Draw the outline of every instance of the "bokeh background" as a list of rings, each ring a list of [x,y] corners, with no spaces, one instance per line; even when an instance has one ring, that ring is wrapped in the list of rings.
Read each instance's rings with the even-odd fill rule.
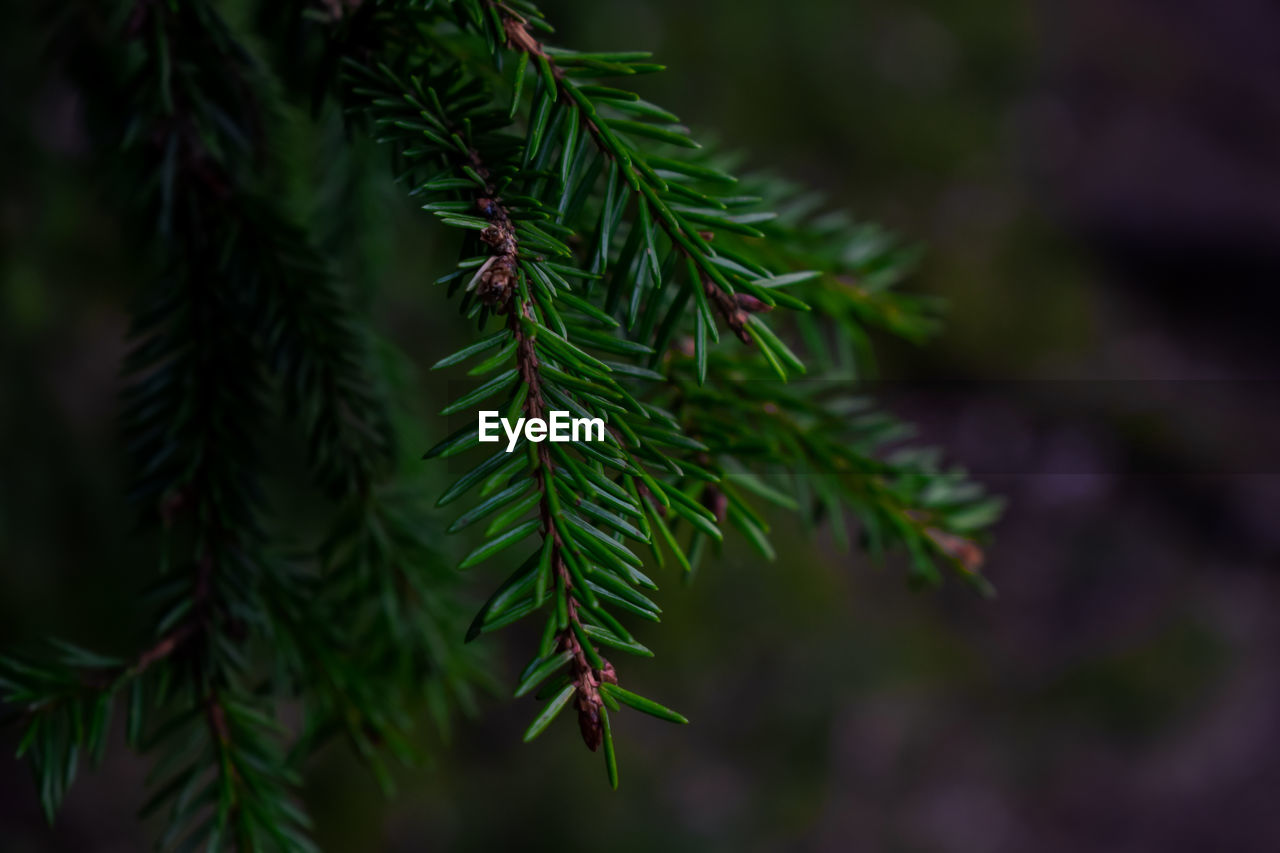
[[[912,287],[950,300],[948,330],[926,349],[883,343],[880,390],[890,405],[1011,501],[986,569],[1001,595],[988,603],[958,586],[912,594],[895,565],[876,567],[819,539],[783,532],[776,565],[733,546],[689,587],[665,585],[663,626],[642,636],[658,657],[627,669],[636,688],[682,709],[694,723],[679,729],[630,713],[621,724],[622,790],[613,794],[568,723],[526,747],[519,738],[534,706],[494,697],[434,749],[432,766],[403,775],[403,795],[389,803],[340,748],[318,757],[306,791],[326,851],[557,850],[1268,851],[1280,849],[1280,492],[1277,310],[1280,304],[1280,9],[1271,0],[802,0],[558,0],[546,4],[567,46],[653,49],[674,71],[643,81],[642,91],[761,165],[824,189],[833,201],[929,247]],[[81,107],[31,13],[7,3],[0,66],[0,644],[56,633],[112,650],[130,649],[149,618],[134,593],[154,569],[148,550],[134,538],[112,426],[133,268],[78,128]],[[117,748],[100,771],[82,776],[52,831],[44,826],[25,767],[0,756],[0,851],[128,851],[146,849],[146,832],[134,822],[147,767]],[[409,212],[388,212],[378,316],[418,365],[430,364],[459,331],[423,284],[451,263]],[[523,661],[515,634],[490,643],[508,684]]]

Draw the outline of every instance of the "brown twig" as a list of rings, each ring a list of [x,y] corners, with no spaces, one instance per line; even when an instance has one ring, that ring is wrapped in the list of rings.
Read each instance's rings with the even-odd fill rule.
[[[517,282],[518,240],[510,214],[489,178],[489,172],[477,150],[469,149],[466,162],[486,181],[485,194],[476,198],[476,210],[491,223],[479,236],[490,249],[490,257],[481,267],[475,281],[476,295],[496,313],[508,315],[508,327],[516,342],[516,359],[518,374],[527,389],[523,410],[528,419],[545,419],[547,410],[533,335],[526,333],[522,318],[533,319],[532,306],[518,294]],[[604,704],[598,687],[602,680],[617,683],[613,667],[605,660],[603,670],[595,670],[578,639],[575,627],[581,625],[576,602],[571,594],[574,584],[563,554],[565,546],[555,525],[549,493],[553,487],[554,463],[546,442],[538,445],[538,485],[543,495],[540,504],[541,535],[552,540],[550,557],[557,581],[565,596],[570,626],[559,633],[558,647],[571,652],[572,678],[576,691],[580,730],[585,743],[593,752],[599,748],[604,736],[599,714]]]

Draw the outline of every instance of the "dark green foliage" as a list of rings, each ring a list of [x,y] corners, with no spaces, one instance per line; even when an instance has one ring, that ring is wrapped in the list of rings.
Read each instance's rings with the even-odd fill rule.
[[[868,367],[870,327],[918,341],[935,326],[936,307],[894,289],[912,257],[875,228],[851,224],[775,178],[732,178],[722,156],[702,150],[675,116],[627,91],[624,78],[660,70],[645,53],[577,53],[543,44],[549,26],[528,3],[478,0],[265,5],[257,23],[290,45],[279,83],[206,2],[127,2],[104,48],[127,73],[115,94],[129,105],[113,154],[138,177],[141,204],[130,210],[141,244],[157,248],[155,279],[143,287],[135,314],[122,432],[137,471],[136,500],[163,543],[155,636],[136,660],[115,662],[68,647],[36,663],[6,660],[0,682],[16,716],[50,816],[75,774],[79,753],[97,754],[111,707],[124,704],[132,744],[156,762],[147,811],[168,815],[160,845],[307,850],[306,819],[290,799],[301,763],[328,737],[342,734],[390,787],[383,752],[412,761],[410,730],[424,707],[442,729],[454,702],[467,706],[483,671],[461,643],[528,617],[541,620],[541,639],[514,691],[546,700],[525,738],[535,737],[572,703],[585,744],[603,749],[609,782],[618,783],[611,714],[625,707],[681,724],[685,717],[624,687],[610,655],[652,655],[628,624],[661,618],[646,561],[687,576],[734,535],[774,559],[769,520],[788,511],[846,541],[845,517],[854,516],[872,553],[904,546],[918,580],[937,580],[939,560],[985,589],[975,537],[996,517],[998,505],[927,451],[901,449],[902,427],[850,388]],[[462,239],[459,262],[423,299],[454,298],[478,339],[434,366],[475,377],[474,389],[449,403],[445,414],[492,407],[515,419],[561,410],[607,422],[605,441],[483,447],[471,425],[440,441],[426,457],[460,457],[462,474],[435,491],[435,506],[458,508],[449,529],[476,540],[458,568],[520,563],[475,615],[468,630],[432,542],[436,529],[420,484],[397,473],[392,390],[367,321],[314,238],[274,196],[270,130],[288,101],[341,106],[354,152],[363,133],[379,141],[404,192]],[[288,539],[264,498],[260,439],[285,422],[303,438],[311,480],[329,500],[331,523],[310,542]],[[306,713],[299,731],[281,727],[272,710],[279,698],[300,699]]]

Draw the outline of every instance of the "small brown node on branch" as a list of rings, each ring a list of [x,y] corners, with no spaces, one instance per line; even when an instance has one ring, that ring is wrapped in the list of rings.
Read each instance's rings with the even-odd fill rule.
[[[617,685],[618,683],[615,669],[611,662],[602,658],[603,668],[599,670],[601,682]]]
[[[577,701],[579,725],[581,734],[585,744],[592,752],[597,751],[603,740],[603,729],[600,718],[600,710],[601,704],[597,697],[594,701],[579,691]]]
[[[576,702],[580,731],[585,744],[591,751],[596,751],[602,743],[603,735],[603,728],[601,720],[601,712],[604,703],[599,692],[599,683],[593,671],[580,656],[576,661],[575,674]]]
[[[773,306],[768,305],[753,295],[742,293],[736,293],[734,298],[739,308],[749,313],[761,313],[773,311]]]
[[[512,255],[501,254],[493,256],[485,265],[479,275],[476,290],[477,297],[494,312],[500,314],[504,313],[508,310],[516,274],[516,264]]]
[[[503,7],[503,28],[508,41],[513,48],[536,57],[545,57],[546,53],[541,44],[530,32],[524,19]]]
[[[708,485],[702,493],[701,500],[703,506],[713,513],[718,523],[723,523],[727,513],[728,499],[726,494],[713,486]]]
[[[980,570],[984,562],[985,557],[981,548],[973,542],[961,536],[944,531],[934,527],[929,527],[924,531],[930,540],[944,553],[961,564],[967,571],[972,573]]]

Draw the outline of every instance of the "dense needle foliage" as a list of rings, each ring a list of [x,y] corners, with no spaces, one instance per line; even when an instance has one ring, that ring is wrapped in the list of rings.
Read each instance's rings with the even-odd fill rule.
[[[631,92],[626,78],[662,70],[645,52],[583,53],[550,46],[552,28],[529,2],[386,0],[267,3],[230,22],[217,4],[200,0],[132,0],[103,19],[100,4],[72,5],[66,25],[80,41],[93,138],[120,178],[119,204],[155,274],[138,289],[122,407],[122,445],[136,473],[133,497],[159,544],[152,634],[136,657],[115,660],[60,642],[49,653],[0,661],[0,689],[51,818],[85,755],[100,755],[113,709],[125,714],[128,742],[155,764],[144,814],[161,813],[161,848],[311,849],[307,818],[292,797],[309,754],[328,739],[344,736],[389,787],[386,756],[412,761],[409,732],[418,721],[446,727],[451,706],[471,707],[473,687],[492,680],[469,641],[520,620],[537,620],[542,634],[513,692],[541,702],[525,737],[534,738],[567,709],[617,785],[616,716],[625,707],[681,723],[682,715],[628,689],[622,656],[649,656],[636,627],[659,619],[657,580],[690,576],[735,535],[785,566],[768,539],[771,521],[793,514],[849,545],[845,519],[856,520],[859,545],[875,555],[896,547],[908,553],[913,580],[936,582],[944,565],[985,591],[976,541],[999,508],[959,472],[942,469],[934,452],[904,446],[904,428],[857,393],[873,330],[921,341],[936,325],[936,305],[896,290],[913,256],[875,227],[856,224],[815,196],[768,175],[731,176],[728,156],[698,146],[675,116]],[[382,168],[444,228],[460,231],[460,259],[421,299],[454,302],[475,340],[433,366],[475,382],[444,410],[463,424],[410,468],[398,463],[401,382],[356,284],[337,274],[350,198],[330,193],[327,228],[283,203],[272,130],[303,109],[335,126],[333,168],[351,180]],[[261,436],[284,427],[305,440],[310,481],[327,499],[329,522],[310,542],[283,534],[267,504]],[[483,407],[530,419],[557,409],[607,422],[605,442],[480,444],[475,415]],[[456,574],[440,560],[431,504],[452,513],[448,530],[472,539],[459,569],[504,562],[515,567],[473,616],[455,598]],[[284,698],[301,703],[301,724],[283,726],[276,709]]]

